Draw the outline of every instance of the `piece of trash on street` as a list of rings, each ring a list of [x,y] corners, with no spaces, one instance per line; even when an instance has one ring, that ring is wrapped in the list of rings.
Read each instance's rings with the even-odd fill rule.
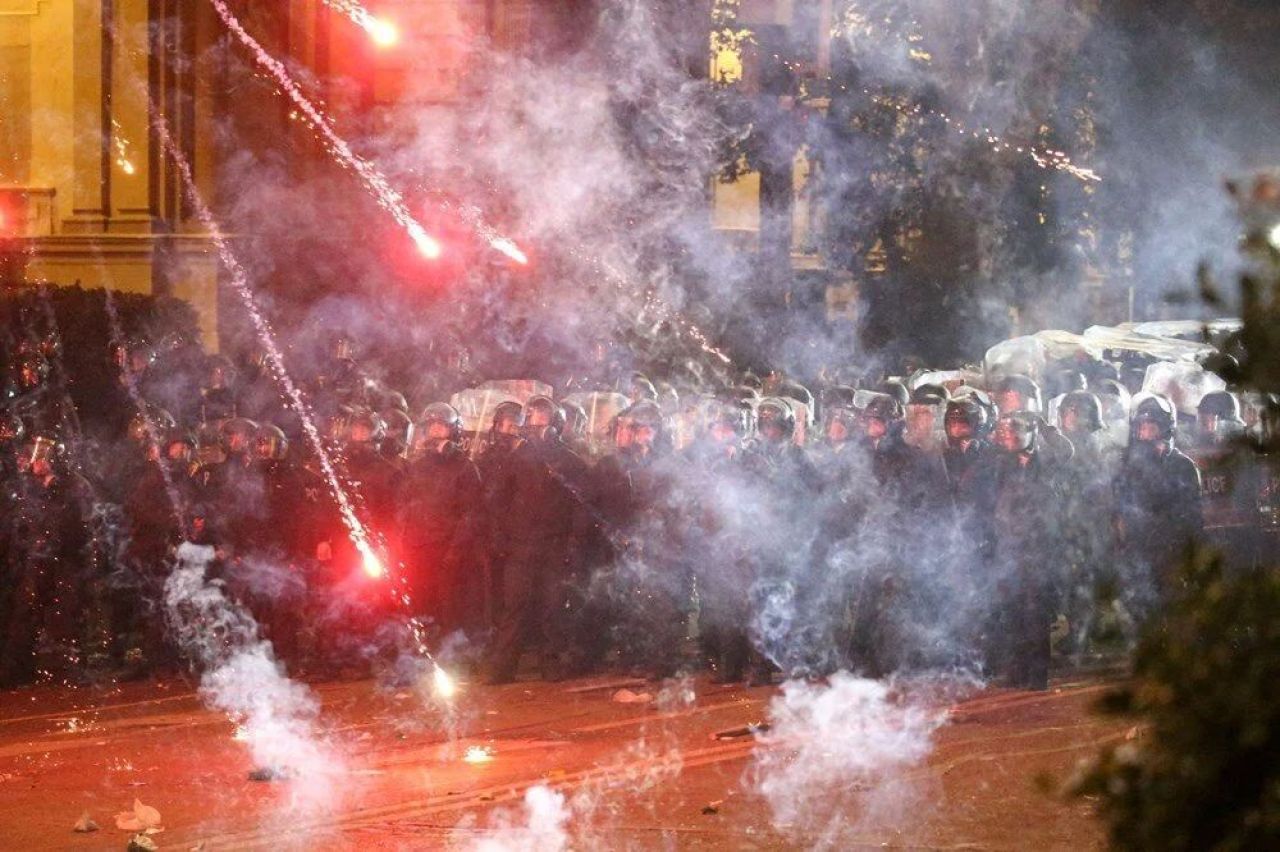
[[[145,805],[135,798],[133,810],[119,813],[115,817],[117,829],[129,831],[155,833],[153,830],[159,830],[161,819],[159,811],[153,807]]]
[[[100,830],[98,824],[92,819],[87,811],[79,817],[72,830],[78,833],[89,833]]]
[[[646,703],[652,701],[652,695],[647,692],[637,693],[627,688],[623,688],[616,691],[612,697],[612,702],[625,704]]]
[[[152,838],[145,834],[137,834],[130,840],[125,852],[155,852],[160,848]]]
[[[715,800],[707,804],[702,808],[701,813],[704,815],[711,815],[718,814],[720,807],[723,803],[723,800]]]
[[[266,782],[289,779],[290,775],[289,771],[285,769],[274,767],[259,767],[252,770],[248,773],[248,780],[258,782]]]
[[[716,732],[711,735],[711,740],[728,740],[752,736],[769,731],[771,726],[768,722],[756,722],[740,727]]]

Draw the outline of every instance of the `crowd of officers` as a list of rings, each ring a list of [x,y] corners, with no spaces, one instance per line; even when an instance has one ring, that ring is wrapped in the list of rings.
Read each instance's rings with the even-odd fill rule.
[[[402,395],[369,379],[341,344],[306,379],[306,396],[338,481],[391,571],[382,577],[365,570],[325,468],[261,355],[239,362],[209,356],[198,377],[167,370],[153,347],[136,341],[116,345],[118,442],[86,439],[57,374],[57,348],[35,339],[11,358],[0,422],[0,572],[0,685],[105,672],[148,672],[182,664],[165,631],[164,589],[176,545],[184,540],[216,546],[216,582],[253,613],[281,656],[293,666],[345,668],[384,655],[386,628],[407,614],[429,625],[439,639],[463,636],[479,674],[493,684],[515,680],[522,661],[536,661],[542,678],[559,679],[611,666],[659,678],[702,665],[721,681],[765,682],[775,673],[816,677],[842,667],[876,675],[911,667],[976,665],[1013,686],[1045,688],[1055,621],[1069,650],[1083,651],[1100,609],[1116,607],[1142,620],[1173,593],[1182,554],[1193,541],[1210,541],[1241,571],[1274,561],[1280,527],[1271,457],[1254,453],[1236,394],[1206,394],[1192,423],[1158,394],[1132,397],[1116,376],[1069,371],[1054,377],[1051,397],[1027,375],[992,376],[978,386],[878,381],[864,388],[828,384],[818,395],[776,373],[712,394],[656,387],[642,374],[628,378],[629,406],[610,420],[606,451],[590,443],[585,412],[544,395],[501,403],[480,434],[466,434],[460,413],[441,401],[413,413]]]

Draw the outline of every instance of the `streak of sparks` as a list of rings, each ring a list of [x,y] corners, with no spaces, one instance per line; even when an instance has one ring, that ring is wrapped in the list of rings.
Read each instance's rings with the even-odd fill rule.
[[[647,311],[652,310],[664,320],[668,322],[696,344],[702,352],[714,357],[726,366],[733,366],[733,361],[727,353],[713,345],[706,332],[664,300],[652,289],[645,293],[643,310]],[[580,250],[570,249],[569,253],[591,266],[601,273],[610,284],[620,291],[627,292],[629,289],[627,276],[602,259]]]
[[[272,77],[297,108],[302,118],[322,137],[326,147],[341,165],[354,171],[380,206],[403,228],[424,256],[431,259],[439,258],[442,250],[440,245],[411,214],[399,192],[394,189],[374,165],[354,152],[346,141],[335,132],[329,119],[304,95],[283,64],[272,56],[248,33],[223,0],[209,0],[226,27],[248,48],[258,65]]]
[[[197,218],[208,233],[227,272],[233,289],[239,297],[266,353],[268,366],[302,425],[304,434],[321,468],[322,476],[332,494],[349,537],[361,557],[363,571],[375,578],[385,575],[385,566],[375,549],[372,537],[358,516],[354,502],[343,486],[332,458],[322,439],[310,410],[288,371],[269,325],[257,305],[246,271],[236,257],[196,185],[189,164],[174,144],[167,124],[160,112],[156,111],[153,126],[163,151],[173,163]],[[429,651],[425,626],[419,617],[409,616],[407,625],[418,653],[433,665],[438,689],[441,682],[450,685],[452,695],[457,689]],[[394,584],[389,586],[389,593],[408,611],[412,607],[407,578],[402,572],[395,578],[401,590],[397,594]]]
[[[157,110],[153,126],[162,148],[173,163],[182,183],[184,191],[198,219],[207,231],[228,274],[233,289],[239,297],[267,355],[267,363],[279,385],[284,390],[291,407],[298,416],[305,435],[320,465],[323,476],[332,494],[352,543],[363,558],[366,572],[373,562],[382,567],[374,552],[369,532],[356,513],[354,504],[340,480],[332,460],[299,389],[293,381],[267,321],[259,309],[250,286],[247,273],[231,249],[211,211],[198,191],[188,162],[174,144],[167,122]]]
[[[356,154],[334,129],[331,122],[303,93],[281,62],[273,57],[248,33],[223,0],[209,0],[224,24],[250,52],[259,66],[273,78],[281,90],[295,105],[300,115],[322,138],[325,146],[341,165],[355,172],[380,206],[389,213],[411,238],[424,256],[433,260],[441,255],[441,246],[410,213],[402,197],[372,163]],[[467,221],[493,249],[521,264],[527,263],[527,256],[511,241],[483,220],[473,208],[463,208],[462,212]]]
[[[878,105],[890,107],[904,115],[917,117],[926,116],[939,120],[949,128],[961,135],[986,142],[994,153],[1014,153],[1027,157],[1041,169],[1061,171],[1084,182],[1101,182],[1101,176],[1094,170],[1076,165],[1065,152],[1047,148],[1011,143],[988,128],[968,128],[962,119],[955,118],[945,112],[928,108],[918,103],[908,107],[885,95],[876,93],[867,88],[860,90]],[[801,70],[801,63],[786,61],[777,53],[773,57],[795,73]],[[849,86],[839,85],[840,91],[849,92]],[[830,84],[834,80],[828,76],[825,81]]]

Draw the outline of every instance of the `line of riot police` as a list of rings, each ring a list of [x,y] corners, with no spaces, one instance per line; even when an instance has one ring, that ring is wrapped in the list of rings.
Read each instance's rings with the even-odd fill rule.
[[[705,665],[719,681],[766,682],[774,673],[815,677],[844,667],[875,676],[910,668],[977,666],[1015,686],[1044,688],[1054,634],[1071,653],[1085,651],[1106,619],[1146,619],[1174,590],[1174,569],[1188,543],[1207,539],[1241,570],[1271,562],[1277,551],[1277,493],[1271,458],[1241,451],[1246,429],[1234,394],[1206,394],[1189,441],[1171,401],[1151,394],[1133,401],[1117,381],[1076,382],[1045,404],[1038,383],[1020,374],[995,377],[979,386],[882,382],[865,388],[829,384],[818,397],[777,375],[712,394],[658,388],[639,374],[629,380],[629,405],[608,422],[606,447],[589,444],[583,409],[542,394],[497,405],[482,433],[468,435],[460,412],[439,401],[412,415],[404,396],[367,377],[339,341],[306,382],[314,416],[338,462],[340,489],[386,549],[409,611],[431,625],[437,640],[466,638],[464,652],[491,683],[511,682],[528,659],[550,680],[611,667],[658,678]],[[153,348],[134,340],[117,347],[124,442],[103,444],[79,433],[64,390],[48,380],[56,353],[28,352],[13,363],[0,430],[5,506],[0,683],[91,671],[141,672],[181,664],[167,640],[162,600],[173,547],[184,539],[216,545],[218,581],[253,612],[283,657],[295,665],[362,669],[385,653],[387,628],[401,615],[384,580],[365,575],[327,479],[258,355],[238,363],[213,355],[194,373],[169,370]],[[1117,417],[1128,440],[1114,440]]]

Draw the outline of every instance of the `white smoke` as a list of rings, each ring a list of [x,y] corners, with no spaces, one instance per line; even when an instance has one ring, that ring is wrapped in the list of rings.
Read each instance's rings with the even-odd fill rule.
[[[288,678],[275,656],[271,643],[262,639],[255,619],[228,597],[221,582],[208,576],[216,557],[215,548],[186,542],[177,549],[177,565],[165,584],[166,618],[178,645],[202,670],[200,694],[213,707],[226,713],[238,725],[237,738],[247,743],[257,767],[275,777],[288,778],[292,807],[305,812],[331,807],[337,795],[336,783],[343,774],[343,760],[317,729],[318,701],[308,688]]]
[[[790,680],[770,705],[771,728],[758,735],[758,745],[749,777],[754,788],[768,803],[774,826],[785,834],[794,834],[811,848],[844,848],[860,832],[893,824],[912,807],[914,820],[922,816],[913,806],[924,796],[907,774],[922,764],[932,750],[934,734],[947,717],[935,704],[901,693],[894,684],[838,672],[826,684]]]
[[[474,852],[558,852],[569,847],[570,837],[567,825],[571,815],[564,795],[543,785],[537,785],[526,790],[521,810],[509,813],[499,813],[488,835],[475,841],[467,847]]]

